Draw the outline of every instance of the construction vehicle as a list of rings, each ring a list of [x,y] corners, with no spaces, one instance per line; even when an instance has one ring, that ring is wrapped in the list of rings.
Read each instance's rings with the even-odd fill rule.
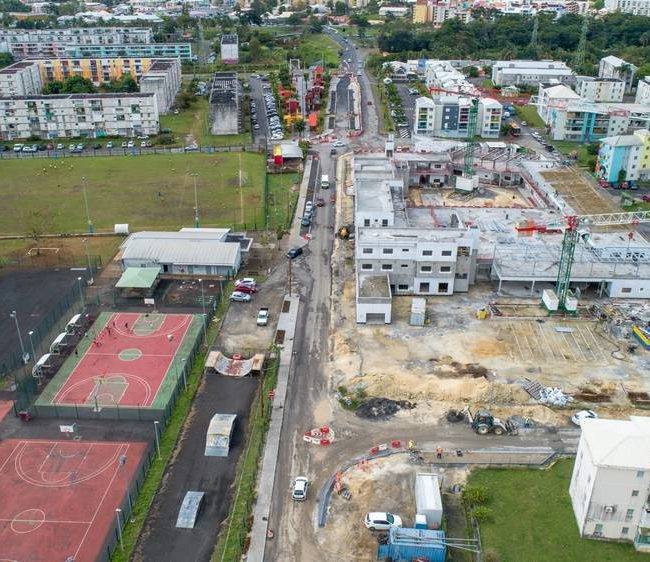
[[[498,418],[494,417],[491,413],[485,410],[479,410],[473,415],[470,410],[466,408],[466,414],[472,428],[478,435],[487,435],[489,432],[499,436],[507,433],[512,434],[517,434],[517,427],[510,420],[502,421]]]

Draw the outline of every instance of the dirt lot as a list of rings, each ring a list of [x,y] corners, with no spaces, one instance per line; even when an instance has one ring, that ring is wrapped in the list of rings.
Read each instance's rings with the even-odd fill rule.
[[[580,171],[574,168],[563,168],[559,170],[540,172],[546,181],[559,193],[569,206],[571,206],[577,214],[581,215],[619,212],[620,210],[595,187],[583,177]]]
[[[508,208],[532,208],[531,203],[516,189],[510,189],[491,187],[481,187],[476,192],[469,194],[461,194],[449,189],[424,190],[415,188],[409,190],[409,204],[416,206],[455,207],[484,207],[489,208],[493,207]]]

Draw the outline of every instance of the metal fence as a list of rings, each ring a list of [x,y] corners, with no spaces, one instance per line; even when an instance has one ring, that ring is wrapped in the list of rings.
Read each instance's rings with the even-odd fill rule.
[[[28,152],[0,151],[0,160],[7,159],[64,158],[76,158],[102,156],[135,156],[155,154],[161,154],[166,155],[198,152],[207,154],[227,152],[264,152],[268,149],[266,143],[252,143],[227,146],[212,146],[180,147],[158,146],[154,147],[114,148],[109,149],[105,148],[96,149],[92,148],[77,152],[71,152],[67,150],[46,150],[34,152]]]

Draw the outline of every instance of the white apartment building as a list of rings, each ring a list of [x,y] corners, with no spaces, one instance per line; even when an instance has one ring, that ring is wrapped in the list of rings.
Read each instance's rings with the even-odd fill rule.
[[[35,95],[41,93],[43,87],[38,65],[30,61],[20,61],[0,70],[0,97],[24,96]]]
[[[587,76],[578,76],[576,79],[576,91],[579,96],[585,100],[591,102],[622,102],[625,92],[626,83],[622,80],[614,78],[598,78]]]
[[[179,59],[156,59],[152,63],[148,70],[142,75],[139,82],[140,92],[145,93],[151,93],[155,94],[159,114],[164,114],[170,111],[174,103],[181,86],[181,65]]]
[[[611,55],[600,59],[598,76],[601,78],[612,78],[622,80],[625,82],[625,93],[631,93],[634,77],[638,68],[618,57]]]
[[[637,550],[650,552],[650,417],[631,416],[629,420],[593,419],[584,420],[569,490],[575,517],[581,537],[632,542]]]
[[[11,52],[17,59],[32,57],[62,57],[61,49],[65,46],[74,45],[82,46],[87,45],[125,45],[153,43],[153,33],[150,28],[108,27],[97,27],[95,28],[72,28],[24,30],[14,29],[0,29],[0,50]]]
[[[414,133],[424,135],[452,138],[467,138],[472,99],[464,96],[443,95],[432,98],[420,97],[416,98],[415,107]],[[503,107],[499,102],[490,98],[483,98],[478,100],[476,134],[485,138],[498,138],[500,134]]]
[[[635,15],[644,16],[650,16],[650,0],[605,0],[604,7],[609,11],[618,11]]]
[[[496,61],[492,67],[492,74],[491,78],[494,85],[499,87],[513,85],[529,85],[536,86],[540,83],[556,80],[560,83],[567,84],[573,84],[575,80],[573,72],[564,62],[548,60],[544,61],[520,60],[512,60],[510,61]]]
[[[438,89],[446,93],[455,92],[459,94],[473,94],[477,92],[476,88],[472,83],[467,80],[466,76],[454,67],[449,61],[443,60],[427,60],[424,64],[424,75],[425,83],[430,92],[433,89]],[[412,70],[416,71],[417,67]]]
[[[224,64],[238,64],[239,58],[239,47],[237,34],[227,34],[222,36],[220,44],[220,49],[221,59]]]
[[[0,98],[0,139],[5,140],[24,139],[34,137],[49,139],[69,137],[99,138],[107,136],[115,136],[128,137],[157,134],[159,130],[159,119],[158,104],[154,93],[118,94],[69,94],[45,96],[29,96],[9,98]]]
[[[581,100],[580,96],[570,88],[562,84],[552,83],[543,83],[539,85],[536,106],[538,114],[544,122],[548,125],[552,109],[559,109],[567,106],[569,102]]]
[[[639,104],[650,105],[650,76],[646,76],[639,80],[637,86],[637,90],[636,94],[635,103]]]

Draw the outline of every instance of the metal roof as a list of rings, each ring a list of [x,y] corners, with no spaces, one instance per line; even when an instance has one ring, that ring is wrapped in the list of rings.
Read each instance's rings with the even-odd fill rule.
[[[169,232],[141,232],[130,235],[122,245],[123,251],[122,260],[145,260],[151,262],[165,264],[221,266],[237,267],[240,255],[240,244],[233,242],[222,242],[223,236],[222,231],[208,232],[197,229],[197,231]]]
[[[116,288],[151,288],[155,282],[160,272],[161,267],[155,266],[157,267],[127,267],[119,280],[116,284]]]
[[[185,496],[181,505],[176,523],[176,527],[190,529],[194,528],[199,509],[204,496],[204,492],[194,491],[188,491]]]

